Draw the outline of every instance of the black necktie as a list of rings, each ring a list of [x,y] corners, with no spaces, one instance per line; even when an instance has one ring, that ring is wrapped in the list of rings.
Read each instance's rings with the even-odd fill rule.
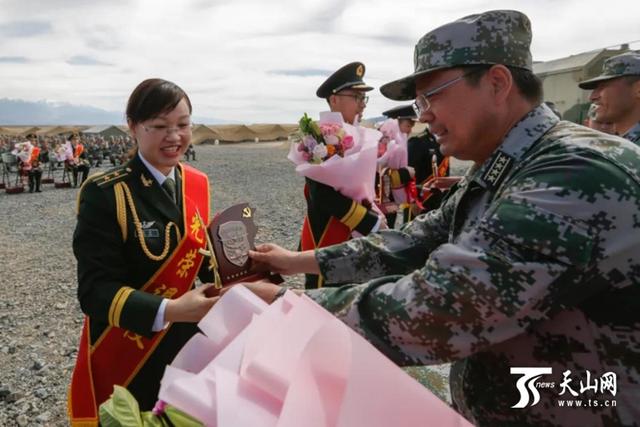
[[[171,178],[167,178],[162,185],[162,187],[167,193],[170,197],[173,202],[177,204],[176,195],[176,185],[175,181]]]

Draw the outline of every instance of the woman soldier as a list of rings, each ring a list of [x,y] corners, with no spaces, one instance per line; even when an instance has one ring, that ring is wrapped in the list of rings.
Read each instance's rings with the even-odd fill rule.
[[[78,263],[78,297],[82,310],[86,315],[69,396],[69,412],[72,423],[98,424],[97,407],[109,398],[115,384],[126,387],[138,401],[141,410],[151,410],[155,402],[164,370],[181,348],[197,331],[196,324],[208,311],[216,299],[206,297],[205,292],[210,285],[194,288],[196,275],[205,283],[213,280],[198,249],[205,249],[210,204],[208,179],[205,174],[179,162],[191,140],[191,103],[186,93],[174,83],[159,79],[148,79],[139,84],[129,98],[126,114],[130,131],[137,144],[137,152],[127,163],[103,174],[91,176],[79,193],[77,223],[73,239],[73,250]]]

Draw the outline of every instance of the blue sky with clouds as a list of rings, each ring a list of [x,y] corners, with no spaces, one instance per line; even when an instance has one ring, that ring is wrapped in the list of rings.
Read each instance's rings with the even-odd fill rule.
[[[593,49],[640,39],[640,2],[621,0],[524,0],[514,1],[482,0],[434,1],[346,0],[188,0],[174,1],[148,0],[0,0],[0,98],[84,105],[115,112],[122,112],[129,94],[136,84],[147,77],[162,77],[176,82],[190,94],[196,116],[214,119],[252,123],[297,121],[302,112],[316,114],[325,108],[324,101],[314,97],[317,87],[331,71],[353,60],[363,61],[367,67],[365,81],[375,87],[412,72],[413,45],[423,34],[440,25],[469,14],[492,9],[517,9],[529,14],[534,29],[532,49],[535,60],[549,60]],[[374,91],[365,115],[374,116],[395,104]]]

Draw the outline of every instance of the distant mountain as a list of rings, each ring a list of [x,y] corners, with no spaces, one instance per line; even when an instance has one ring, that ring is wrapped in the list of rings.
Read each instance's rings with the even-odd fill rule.
[[[109,124],[120,125],[125,124],[124,112],[113,112],[90,106],[76,105],[65,103],[56,103],[48,101],[38,101],[34,102],[17,99],[0,98],[0,125],[102,125]],[[233,122],[203,117],[194,116],[192,120],[196,123],[220,124]]]

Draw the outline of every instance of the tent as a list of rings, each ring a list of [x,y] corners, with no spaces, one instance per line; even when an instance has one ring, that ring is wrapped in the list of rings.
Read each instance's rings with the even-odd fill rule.
[[[16,133],[21,136],[25,136],[31,133],[32,133],[36,134],[40,129],[40,127],[27,127],[20,129],[19,132]]]
[[[246,125],[218,125],[209,127],[216,132],[221,136],[220,141],[229,142],[254,141],[258,134]]]
[[[259,140],[264,141],[270,141],[283,140],[287,139],[289,133],[286,129],[281,126],[277,124],[254,124],[248,127],[256,133]]]
[[[117,137],[126,137],[128,134],[116,126],[111,125],[109,126],[96,126],[85,129],[81,132],[84,136],[100,137],[104,138]]]
[[[196,125],[193,129],[192,136],[191,140],[192,144],[197,145],[203,143],[213,143],[217,140],[222,140],[221,135],[213,129],[207,126],[203,125]]]

